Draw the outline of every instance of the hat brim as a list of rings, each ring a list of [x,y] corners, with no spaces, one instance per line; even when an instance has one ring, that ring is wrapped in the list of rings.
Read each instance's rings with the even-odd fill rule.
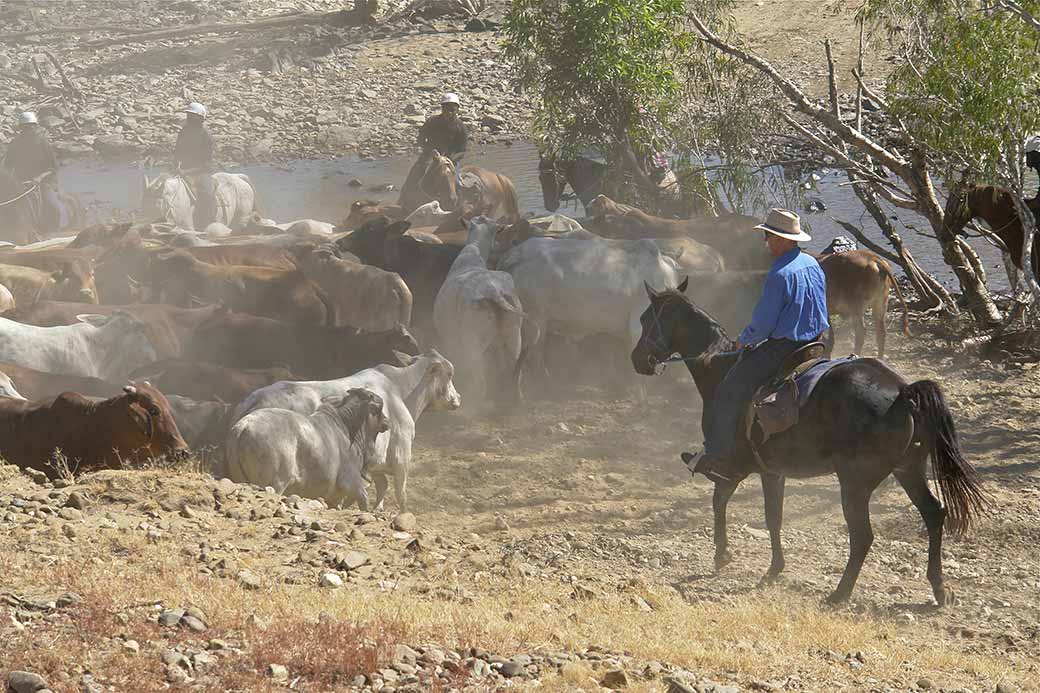
[[[763,223],[754,227],[754,229],[768,232],[785,239],[800,242],[808,242],[812,240],[810,235],[801,230],[797,233],[792,233]]]

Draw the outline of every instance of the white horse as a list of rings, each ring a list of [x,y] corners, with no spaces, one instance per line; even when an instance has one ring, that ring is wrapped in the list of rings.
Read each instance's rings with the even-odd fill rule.
[[[142,208],[145,216],[155,217],[189,231],[195,231],[193,218],[195,196],[182,176],[163,174],[151,180],[145,175]],[[246,174],[219,172],[213,174],[216,221],[234,230],[239,230],[245,227],[256,207],[256,191]]]

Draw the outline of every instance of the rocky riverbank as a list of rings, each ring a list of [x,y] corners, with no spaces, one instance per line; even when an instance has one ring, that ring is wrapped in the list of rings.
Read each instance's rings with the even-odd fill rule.
[[[15,4],[5,11],[7,39],[0,44],[0,87],[6,95],[0,110],[0,139],[9,140],[18,111],[36,109],[62,157],[99,156],[162,160],[170,155],[186,102],[197,99],[209,107],[210,121],[223,162],[234,163],[339,156],[351,152],[372,157],[408,151],[424,118],[436,111],[441,92],[455,90],[463,96],[462,116],[475,143],[512,141],[525,135],[532,114],[531,101],[515,93],[501,56],[501,35],[494,31],[467,31],[464,14],[404,19],[371,27],[352,26],[335,12],[344,8],[340,0],[314,0],[292,4],[295,12],[328,13],[320,22],[225,34],[200,33],[196,35],[102,46],[95,44],[121,36],[106,29],[76,33],[20,35],[53,27],[118,25],[148,29],[253,22],[284,14],[286,3],[272,0],[172,3],[98,0],[85,13],[71,5],[49,4],[44,8]],[[501,17],[492,10],[487,18]]]

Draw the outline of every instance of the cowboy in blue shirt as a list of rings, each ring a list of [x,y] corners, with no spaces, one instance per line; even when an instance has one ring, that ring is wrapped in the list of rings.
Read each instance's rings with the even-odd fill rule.
[[[737,429],[744,411],[757,389],[774,376],[783,360],[798,348],[818,339],[829,327],[826,299],[826,278],[817,260],[799,249],[798,243],[812,239],[801,229],[798,215],[786,210],[772,209],[765,223],[756,227],[765,232],[765,241],[775,261],[766,278],[763,291],[749,324],[740,336],[736,347],[746,349],[718,388],[712,403],[713,409],[706,418],[705,449],[699,456],[683,455],[691,472],[701,472],[714,481],[729,481],[737,476],[733,468]]]

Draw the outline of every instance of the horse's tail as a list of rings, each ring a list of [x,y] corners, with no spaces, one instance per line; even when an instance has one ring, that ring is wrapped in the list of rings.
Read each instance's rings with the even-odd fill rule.
[[[902,387],[899,396],[909,407],[915,426],[930,449],[933,469],[947,513],[946,520],[947,527],[953,534],[962,534],[970,528],[987,507],[988,500],[976,471],[962,455],[951,413],[938,384],[931,380],[922,380]]]
[[[519,202],[517,193],[514,185],[511,179],[504,175],[498,174],[504,195],[503,205],[505,214],[509,219],[509,223],[516,223],[520,221],[521,217],[519,209]]]
[[[902,330],[905,336],[910,337],[908,317],[908,307],[895,276],[888,262],[879,258],[877,264],[879,272],[890,282],[902,307]],[[878,320],[878,316],[875,316],[874,320]]]

